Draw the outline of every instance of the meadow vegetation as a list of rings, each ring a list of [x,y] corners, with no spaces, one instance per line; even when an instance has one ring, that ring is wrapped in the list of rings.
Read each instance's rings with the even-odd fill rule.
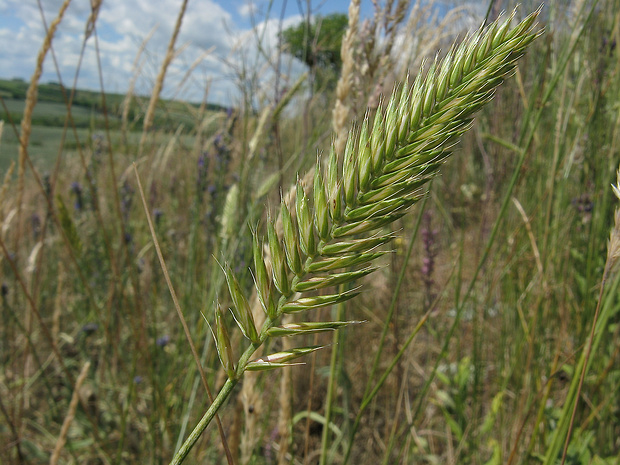
[[[471,11],[460,7],[436,16],[432,4],[405,0],[378,4],[373,18],[359,18],[359,1],[351,0],[346,34],[323,44],[319,35],[289,53],[306,58],[307,74],[260,81],[260,69],[244,68],[238,101],[228,111],[211,105],[160,100],[161,84],[170,61],[165,58],[150,97],[107,95],[39,82],[3,81],[0,86],[3,112],[0,127],[0,463],[181,463],[192,463],[285,464],[467,463],[476,464],[620,464],[620,276],[613,268],[620,254],[620,47],[620,1],[606,0],[553,3],[528,17],[539,5],[521,5],[508,28],[509,2],[490,2],[483,35],[456,27]],[[332,50],[335,39],[342,55],[322,67],[319,52]],[[287,40],[280,49],[263,55],[276,70]],[[167,58],[172,58],[184,9],[180,11]],[[53,44],[54,22],[42,51]],[[94,2],[90,21],[95,21],[100,3]]]

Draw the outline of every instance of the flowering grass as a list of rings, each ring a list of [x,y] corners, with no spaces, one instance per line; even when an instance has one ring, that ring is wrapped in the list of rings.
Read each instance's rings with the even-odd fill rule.
[[[7,463],[181,463],[398,463],[618,463],[618,310],[614,214],[620,126],[617,109],[620,92],[617,0],[571,5],[566,16],[553,5],[511,24],[504,17],[461,39],[440,58],[427,57],[425,69],[410,80],[388,70],[406,68],[391,55],[375,56],[368,33],[386,23],[351,23],[356,29],[348,35],[348,92],[303,94],[308,76],[291,82],[282,100],[267,101],[258,113],[244,99],[228,113],[195,112],[196,124],[128,133],[124,143],[114,131],[74,132],[80,143],[55,149],[44,165],[30,164],[34,139],[22,149],[21,180],[3,172],[0,194],[0,312],[0,459]],[[345,134],[343,149],[331,149],[332,127],[325,104],[339,99],[337,131]],[[386,17],[395,40],[416,18],[403,20],[400,1]],[[152,238],[156,238],[171,281],[167,286]],[[423,50],[446,31],[439,32],[415,49]],[[206,427],[217,411],[222,428]],[[0,145],[13,128],[5,121]],[[361,105],[360,89],[373,91]],[[389,80],[403,81],[391,93]],[[382,102],[366,112],[366,102]],[[134,157],[142,139],[142,158]],[[167,287],[175,289],[176,306]]]

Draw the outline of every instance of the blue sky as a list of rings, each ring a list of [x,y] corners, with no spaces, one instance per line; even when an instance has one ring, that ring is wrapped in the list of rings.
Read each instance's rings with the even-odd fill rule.
[[[180,51],[169,68],[164,87],[164,96],[200,100],[208,86],[208,100],[226,105],[234,104],[239,94],[236,87],[237,77],[241,69],[259,69],[263,66],[256,48],[256,34],[252,32],[253,27],[264,33],[264,48],[274,55],[280,16],[284,5],[283,27],[292,26],[302,20],[307,2],[303,0],[190,0],[176,46]],[[135,92],[142,94],[149,94],[163,58],[181,5],[181,0],[103,0],[97,23],[97,34],[104,86],[107,92],[127,92],[132,76],[136,75]],[[45,35],[42,19],[36,0],[0,0],[0,77],[30,79],[35,68],[36,58]],[[90,0],[72,0],[53,42],[54,52],[58,65],[58,71],[49,53],[46,59],[41,82],[59,81],[58,72],[64,85],[72,86],[84,37],[84,29],[90,13]],[[84,56],[77,83],[78,88],[99,89],[97,56],[94,37],[90,37],[86,44]],[[347,12],[350,0],[312,0],[312,14],[328,14],[334,12]],[[48,26],[58,13],[62,0],[40,0]],[[291,80],[303,69],[302,64],[291,61],[282,64]],[[139,71],[135,73],[133,64],[140,46],[152,30],[152,34],[138,63]],[[372,15],[373,5],[371,0],[362,0],[361,14],[362,18]],[[193,69],[189,78],[185,79],[189,68]]]
[[[265,31],[267,47],[274,45],[281,11],[284,4],[284,27],[300,22],[304,12],[299,9],[300,4],[305,8],[306,2],[275,0],[268,11],[269,0],[190,0],[176,47],[183,49],[169,69],[164,94],[168,96],[177,95],[181,98],[200,99],[208,81],[210,86],[209,100],[225,104],[231,104],[237,94],[233,83],[235,71],[241,65],[239,51],[244,51],[246,60],[255,59],[257,52],[251,48],[254,36],[251,32],[253,25]],[[133,62],[142,42],[152,29],[156,28],[141,57],[140,68],[136,82],[136,92],[148,94],[163,58],[182,0],[104,0],[97,22],[97,30],[104,83],[108,92],[125,92],[132,77]],[[30,79],[35,68],[36,58],[44,38],[45,32],[36,0],[0,0],[0,77]],[[68,86],[72,85],[84,36],[84,30],[90,11],[90,0],[73,0],[59,28],[53,44],[59,72],[63,83]],[[86,43],[84,60],[78,79],[78,87],[99,89],[95,41],[92,36]],[[313,13],[327,14],[335,11],[347,12],[349,0],[312,1]],[[56,16],[63,0],[41,0],[48,26]],[[51,54],[47,55],[41,82],[58,81],[58,76]],[[180,91],[178,86],[187,71],[198,59],[199,63]],[[364,1],[364,12],[371,12],[371,1]]]

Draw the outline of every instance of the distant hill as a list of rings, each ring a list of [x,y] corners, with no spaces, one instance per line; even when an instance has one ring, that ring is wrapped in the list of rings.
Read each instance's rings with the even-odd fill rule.
[[[72,92],[71,88],[64,88],[58,83],[50,82],[38,86],[38,103],[33,116],[33,125],[48,126],[63,126],[67,112],[65,102]],[[87,90],[76,89],[72,106],[72,115],[76,126],[84,128],[95,126],[100,127],[104,120],[103,101],[99,92]],[[154,124],[157,128],[174,130],[181,123],[189,129],[194,127],[199,104],[179,101],[160,100],[156,114]],[[9,121],[9,116],[16,125],[21,121],[25,99],[29,83],[18,78],[8,80],[0,78],[0,94],[5,104],[0,107],[0,119]],[[121,109],[125,94],[105,93],[105,106],[107,110],[110,127],[114,128],[120,126]],[[141,129],[142,120],[149,98],[135,95],[130,108],[129,119],[132,127]],[[225,108],[219,105],[207,103],[207,109],[214,112],[225,111]]]

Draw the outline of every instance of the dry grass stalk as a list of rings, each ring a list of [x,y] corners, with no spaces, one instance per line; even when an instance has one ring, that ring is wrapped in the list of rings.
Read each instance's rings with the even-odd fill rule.
[[[416,68],[421,64],[421,60],[428,54],[427,49],[435,50],[441,37],[444,33],[444,29],[438,25],[432,9],[435,2],[433,1],[423,4],[421,0],[416,0],[410,12],[406,23],[404,34],[400,34],[402,42],[398,46],[409,59],[407,65]],[[454,10],[449,10],[444,17],[448,18]]]
[[[354,84],[354,76],[356,68],[355,52],[356,48],[355,43],[357,41],[359,21],[360,4],[360,0],[351,0],[349,8],[349,19],[348,28],[343,38],[341,50],[342,68],[340,77],[337,84],[336,93],[336,102],[332,114],[332,119],[333,129],[335,136],[335,147],[337,153],[343,153],[346,143],[350,111],[347,104],[347,100]]]
[[[259,438],[255,429],[256,419],[256,399],[260,399],[260,389],[257,383],[260,372],[248,372],[245,377],[240,397],[245,415],[245,425],[241,442],[242,454],[249,458],[256,445]],[[286,440],[285,451],[277,456],[280,463],[288,450],[288,434],[292,410],[289,386],[291,382],[289,370],[283,370],[280,388],[278,422],[279,431],[281,436],[280,449]],[[254,290],[251,300],[251,305],[253,320],[258,328],[264,324],[266,316],[257,294]],[[268,273],[272,274],[271,258],[269,248],[265,243],[263,250],[263,259]],[[283,200],[288,204],[294,204],[297,191],[295,185],[289,189]],[[282,216],[278,215],[275,228],[280,238],[283,238]],[[311,181],[315,171],[311,169],[299,183],[307,186]],[[263,352],[259,349],[255,355],[260,356]],[[283,340],[283,349],[288,341]],[[248,463],[242,459],[242,463]]]
[[[175,55],[175,51],[174,49],[186,9],[188,0],[183,0],[177,19],[174,30],[169,43],[168,48],[154,86],[144,120],[143,130],[139,146],[139,155],[143,154],[142,153],[148,132],[152,125],[156,107],[160,97],[167,69]]]
[[[5,210],[8,206],[8,202],[6,199],[6,194],[9,188],[15,167],[15,162],[12,160],[6,173],[5,174],[2,186],[0,189],[0,223],[2,223],[5,217]]]
[[[398,27],[405,18],[405,14],[410,2],[409,0],[399,0],[395,9],[392,13],[386,6],[386,16],[385,27],[387,38],[387,40],[383,48],[384,53],[381,57],[381,64],[386,63],[390,56],[398,33]]]
[[[173,96],[172,95],[172,100],[175,100],[182,91],[185,84],[189,79],[193,73],[196,67],[208,56],[215,50],[215,46],[211,46],[210,48],[200,54],[194,61],[187,69],[179,83],[178,82],[177,88]]]
[[[34,108],[37,102],[38,90],[38,83],[43,71],[43,64],[48,52],[52,46],[52,41],[56,31],[71,1],[72,0],[64,0],[61,6],[57,16],[51,23],[38,55],[34,73],[33,72],[27,92],[20,130],[20,143],[18,151],[18,173],[17,196],[17,206],[18,228],[21,228],[22,207],[24,192],[24,179],[27,154],[27,150],[32,129],[32,119]],[[21,233],[16,234],[16,246],[21,235]]]
[[[216,114],[210,114],[208,118],[205,117],[206,111],[207,99],[210,89],[211,81],[207,79],[201,104],[195,116],[196,120],[196,134],[194,140],[193,153],[197,160],[203,148],[204,142],[204,129],[212,122],[216,121],[220,116]],[[229,120],[229,129],[232,124],[234,119]]]
[[[241,400],[245,416],[245,422],[243,434],[241,436],[240,448],[241,452],[240,459],[240,464],[249,464],[254,455],[254,451],[258,442],[261,437],[260,435],[261,423],[263,420],[263,406],[262,399],[264,395],[258,387],[255,386],[251,389],[244,389],[241,393]],[[255,384],[256,379],[249,378],[246,382]]]
[[[122,107],[121,126],[121,134],[124,146],[127,148],[127,130],[128,118],[132,99],[134,94],[135,84],[141,70],[140,58],[147,44],[158,27],[154,26],[143,40],[134,59],[132,66],[132,76],[129,82],[129,87],[121,106]]]
[[[246,463],[243,457],[250,457],[259,438],[256,432],[256,413],[249,414],[250,410],[256,412],[256,399],[260,398],[257,385],[257,378],[260,373],[248,373],[243,384],[240,398],[245,412],[245,425],[241,442],[242,452],[242,463]],[[284,108],[297,93],[306,79],[308,74],[303,74],[282,98],[275,107],[271,106],[266,107],[261,115],[258,125],[249,143],[249,150],[247,160],[251,159],[258,149],[268,125],[278,118]],[[251,309],[253,320],[259,328],[264,322],[265,314],[256,293],[254,291],[251,300]],[[291,410],[289,397],[280,396],[280,418],[279,423],[289,423],[291,419],[290,414]],[[292,186],[285,196],[285,201],[289,204],[295,203],[296,187]],[[264,259],[267,269],[271,274],[271,264],[269,250],[265,245],[264,252]],[[279,215],[276,221],[276,229],[281,238],[283,233],[282,226],[282,220]],[[314,174],[314,170],[310,170],[301,182],[307,186]]]
[[[90,14],[85,27],[85,34],[84,43],[91,36],[95,28],[95,26],[102,3],[102,0],[91,0],[91,14]]]
[[[451,9],[444,15],[442,20],[438,23],[434,0],[427,2],[416,0],[411,7],[407,19],[403,25],[404,16],[409,8],[410,2],[398,4],[392,13],[390,4],[383,8],[376,5],[374,19],[365,21],[359,31],[359,39],[356,52],[360,59],[358,78],[360,82],[357,87],[355,100],[368,107],[374,108],[378,105],[380,97],[394,82],[405,80],[409,70],[419,68],[422,62],[434,53],[441,45],[443,41],[456,35],[450,27],[466,7],[462,6]],[[385,30],[386,40],[379,39],[379,26]],[[396,47],[398,51],[397,56],[392,52]]]
[[[424,4],[417,0],[408,18],[404,32],[401,36],[403,41],[398,47],[409,60],[398,64],[402,67],[398,74],[403,78],[407,68],[418,68],[423,60],[428,57],[448,39],[457,35],[457,31],[452,30],[451,26],[458,22],[467,7],[462,6],[451,9],[442,17],[441,21],[437,21],[436,13],[433,13],[434,1]]]
[[[65,308],[64,295],[63,289],[66,276],[65,268],[62,260],[58,260],[58,278],[56,290],[56,296],[54,300],[54,307],[52,319],[52,325],[51,332],[52,338],[56,341],[60,332],[60,320],[63,308]]]
[[[245,377],[241,393],[241,400],[245,414],[246,423],[244,431],[243,447],[255,447],[258,437],[252,434],[252,438],[246,438],[245,434],[254,433],[255,415],[247,415],[250,410],[254,411],[255,407],[252,404],[258,396],[258,389],[257,380],[260,372],[248,372]],[[291,375],[287,370],[283,371],[280,389],[281,393],[279,400],[278,426],[281,436],[280,448],[289,430],[289,425],[292,418],[291,414],[292,410],[289,386],[291,382],[290,377],[286,382],[283,378]],[[251,299],[251,306],[253,319],[257,327],[264,325],[266,315],[255,290]],[[268,274],[272,273],[271,257],[269,248],[266,243],[263,249],[263,258]],[[284,197],[284,202],[289,205],[295,204],[297,190],[296,186],[292,186]],[[310,169],[298,183],[308,187],[314,175],[314,169]],[[275,228],[281,240],[283,236],[282,218],[279,214],[275,221]],[[287,441],[285,453],[279,453],[279,462],[289,448]],[[263,352],[259,349],[256,354],[258,357]],[[283,340],[283,347],[288,342]]]
[[[227,436],[228,444],[233,461],[234,464],[239,463],[239,456],[243,424],[245,416],[243,404],[240,398],[237,398],[235,402],[235,407],[234,412],[232,415],[232,421]],[[218,374],[218,378],[220,373],[225,373],[221,369]],[[223,379],[220,383],[223,384]],[[218,386],[221,384],[215,384]],[[219,380],[216,382],[219,383]]]
[[[17,233],[15,236],[15,242],[14,249],[18,251],[23,219],[22,216],[22,210],[24,198],[25,182],[25,170],[27,158],[27,150],[32,129],[32,118],[38,95],[38,85],[43,69],[43,64],[48,53],[52,46],[52,41],[58,26],[62,20],[71,0],[65,0],[61,6],[57,16],[51,23],[47,31],[46,36],[37,56],[37,62],[26,95],[25,105],[20,128],[20,143],[18,151],[17,209]],[[24,361],[24,374],[26,377],[31,368],[31,355],[29,351],[29,347],[25,342]],[[32,321],[30,312],[27,312],[24,325],[28,332],[30,332]],[[25,385],[22,403],[22,408],[27,407],[29,398]],[[34,255],[31,253],[30,258],[36,257],[40,246],[33,249]]]
[[[293,414],[292,407],[292,370],[286,369],[281,371],[279,403],[280,407],[278,421],[278,429],[280,438],[278,456],[278,465],[284,465],[288,463],[287,457],[289,450],[289,446],[291,438],[290,433]],[[282,351],[288,351],[294,348],[291,338],[282,338]],[[283,324],[293,323],[293,319],[291,315],[286,315],[282,320]]]
[[[186,338],[191,350],[194,361],[198,369],[199,375],[210,402],[213,403],[213,398],[212,393],[206,378],[205,372],[203,368],[185,318],[181,309],[176,293],[172,284],[164,258],[156,235],[155,230],[140,178],[138,173],[135,161],[132,165],[136,179],[138,190],[146,216],[147,221],[160,265],[176,311],[183,328]],[[232,464],[232,460],[222,425],[218,415],[216,413],[215,418],[222,443],[225,450],[228,464]]]
[[[255,130],[248,144],[248,153],[246,158],[246,162],[251,160],[255,155],[261,146],[262,148],[263,140],[268,130],[279,117],[286,106],[291,100],[301,89],[303,84],[309,75],[304,72],[278,102],[267,106],[262,111]]]
[[[250,406],[245,399],[254,399],[256,394],[252,393],[257,389],[257,379],[260,373],[256,372],[248,372],[242,388],[242,400],[244,403],[244,410],[247,412]],[[282,434],[282,426],[287,424],[291,419],[290,412],[291,414],[290,396],[283,391],[279,398],[280,407],[279,414],[279,425],[280,433]],[[252,297],[252,313],[255,324],[259,327],[264,324],[266,316],[257,294],[254,290]],[[289,206],[295,203],[297,192],[297,186],[292,186],[282,200]],[[266,243],[263,249],[263,259],[268,273],[272,273],[272,269],[271,256],[269,248]],[[282,215],[278,215],[275,221],[275,229],[280,239],[282,239],[283,235]],[[303,179],[297,182],[305,187],[310,183],[314,175],[314,169],[310,169],[306,174]],[[260,348],[256,355],[261,354]],[[282,344],[287,344],[284,340]],[[255,420],[250,419],[250,423]],[[286,429],[288,432],[288,425]]]
[[[56,465],[59,460],[61,452],[66,442],[68,431],[76,413],[78,403],[80,399],[80,389],[86,378],[90,367],[90,362],[86,362],[81,371],[77,379],[67,414],[65,418],[53,452],[50,458],[50,465]]]
[[[390,79],[386,79],[395,69],[396,65],[392,56],[392,49],[399,33],[400,25],[405,18],[405,14],[410,4],[410,0],[399,0],[395,7],[393,1],[388,2],[381,8],[378,3],[374,3],[375,13],[371,21],[366,23],[360,34],[361,51],[360,56],[365,58],[360,67],[362,75],[366,76],[365,86],[360,86],[359,91],[365,95],[360,96],[360,101],[365,102],[366,106],[372,109],[378,107],[380,97],[386,88],[390,88],[394,80],[394,75]],[[380,37],[381,28],[385,34],[384,38]]]

